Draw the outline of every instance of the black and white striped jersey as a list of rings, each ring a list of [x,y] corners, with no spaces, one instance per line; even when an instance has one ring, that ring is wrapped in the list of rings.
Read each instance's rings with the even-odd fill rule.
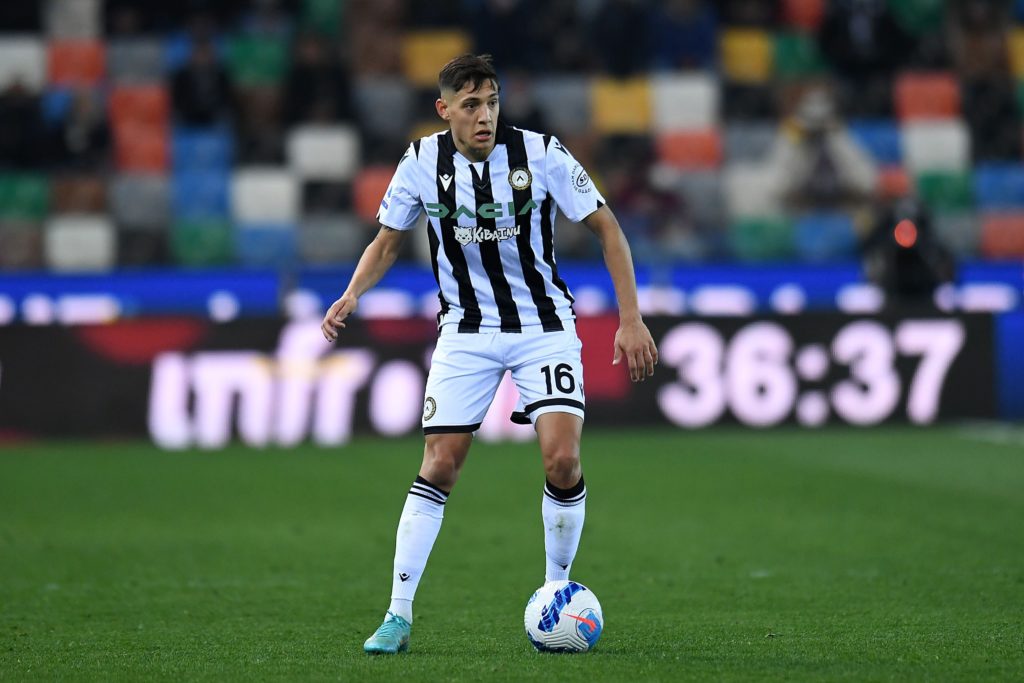
[[[559,277],[552,243],[556,209],[578,223],[605,203],[587,172],[555,137],[498,124],[495,147],[486,161],[472,162],[456,150],[450,130],[415,140],[401,160],[377,214],[381,225],[404,231],[415,226],[422,212],[427,214],[431,260],[440,298],[439,326],[457,324],[460,332],[479,332],[483,327],[516,333],[528,326],[541,326],[544,331],[563,330],[563,322],[574,320],[570,290]]]

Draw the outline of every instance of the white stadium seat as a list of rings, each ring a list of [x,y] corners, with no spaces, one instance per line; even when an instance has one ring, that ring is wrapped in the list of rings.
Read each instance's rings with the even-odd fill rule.
[[[777,190],[763,165],[746,163],[728,164],[724,172],[724,181],[726,201],[728,212],[731,218],[757,217],[777,214],[780,209],[777,194]]]
[[[31,90],[37,92],[43,89],[46,82],[46,51],[44,43],[36,37],[30,36],[6,34],[0,36],[0,90],[4,89],[18,79]]]
[[[107,270],[114,267],[117,249],[114,224],[105,216],[81,214],[56,215],[49,220],[45,228],[44,247],[46,262],[50,269],[58,271],[86,271]]]
[[[719,89],[717,80],[713,76],[703,73],[681,75],[656,75],[651,80],[653,104],[653,124],[655,132],[663,132],[693,129],[707,129],[717,125],[719,113]]]
[[[231,182],[231,213],[236,222],[245,223],[297,223],[300,211],[299,187],[297,179],[286,169],[275,167],[241,167],[234,172]]]
[[[949,121],[917,121],[904,124],[902,128],[902,142],[905,165],[912,173],[929,170],[958,171],[966,170],[970,163],[970,140],[966,125],[960,119]]]
[[[542,77],[535,80],[533,84],[534,100],[538,108],[542,111],[544,119],[552,129],[552,133],[559,134],[563,131],[578,133],[591,125],[591,98],[589,81],[581,76],[564,75],[552,77]]]
[[[45,15],[45,32],[48,37],[59,39],[93,39],[99,37],[101,33],[101,0],[47,0]]]
[[[354,177],[360,165],[360,147],[358,133],[352,126],[332,126],[309,125],[293,129],[288,136],[287,145],[287,155],[289,166],[298,177],[304,180],[345,181]]]
[[[415,104],[413,91],[401,78],[375,77],[367,77],[358,79],[354,87],[354,99],[361,127],[375,134],[403,139],[407,134],[413,121]],[[444,123],[438,119],[439,126]]]

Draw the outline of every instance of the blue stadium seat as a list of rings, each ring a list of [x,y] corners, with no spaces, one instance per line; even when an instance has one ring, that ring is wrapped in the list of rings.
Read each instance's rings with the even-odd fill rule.
[[[221,218],[229,216],[229,191],[230,173],[226,170],[187,170],[175,172],[172,177],[172,212],[175,218],[186,219]]]
[[[804,214],[795,221],[795,241],[798,255],[806,261],[817,262],[843,260],[853,257],[859,244],[851,216],[844,213],[832,212]]]
[[[981,210],[1002,209],[1024,207],[1024,165],[1013,163],[991,163],[980,164],[976,167],[974,175],[974,190],[977,207]]]
[[[202,170],[229,172],[234,156],[234,141],[229,131],[222,128],[192,128],[176,127],[172,134],[172,165],[175,171]]]
[[[295,226],[286,224],[238,224],[234,230],[236,262],[244,266],[261,267],[289,267],[296,265],[298,254],[298,232]]]
[[[902,155],[900,133],[899,127],[894,120],[876,119],[861,119],[848,122],[848,129],[853,138],[867,150],[879,165],[898,165],[902,163]]]
[[[68,88],[47,89],[43,94],[40,103],[43,120],[48,125],[55,126],[63,123],[69,113],[74,95],[73,91]]]

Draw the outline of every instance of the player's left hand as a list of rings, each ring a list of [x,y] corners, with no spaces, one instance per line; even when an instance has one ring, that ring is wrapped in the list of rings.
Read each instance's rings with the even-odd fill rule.
[[[613,365],[618,365],[624,356],[627,360],[631,382],[639,382],[654,374],[654,367],[658,362],[658,352],[652,336],[642,319],[638,318],[622,321],[615,335]]]

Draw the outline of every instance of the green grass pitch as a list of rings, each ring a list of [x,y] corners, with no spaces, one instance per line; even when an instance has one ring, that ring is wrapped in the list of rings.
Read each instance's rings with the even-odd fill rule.
[[[527,643],[521,621],[525,601],[544,578],[540,512],[542,473],[535,444],[476,445],[447,507],[446,520],[417,597],[411,652],[400,657],[367,657],[360,648],[388,605],[395,524],[420,460],[421,440],[359,439],[343,448],[167,453],[145,445],[118,443],[8,445],[0,451],[0,680],[80,680],[609,681],[1024,680],[1024,447],[971,441],[957,428],[799,431],[613,432],[590,426],[584,436],[584,466],[589,490],[587,524],[572,576],[594,589],[603,604],[607,627],[596,650],[584,655],[539,655]]]

